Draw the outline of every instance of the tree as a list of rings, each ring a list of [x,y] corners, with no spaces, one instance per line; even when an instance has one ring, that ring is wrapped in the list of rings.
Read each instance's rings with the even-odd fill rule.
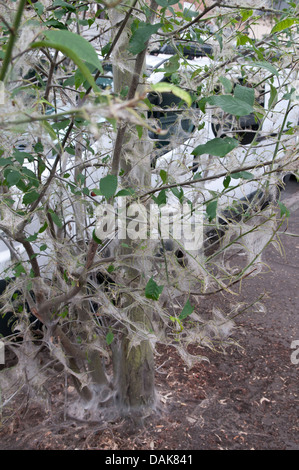
[[[234,310],[227,317],[217,310],[209,322],[199,314],[196,299],[231,287],[262,268],[261,255],[266,245],[276,241],[276,234],[288,213],[282,203],[278,216],[274,201],[285,174],[299,170],[295,144],[298,114],[294,84],[298,60],[294,46],[298,22],[295,3],[281,12],[271,8],[260,10],[217,2],[187,9],[174,0],[120,2],[48,1],[28,2],[21,0],[1,7],[2,41],[0,78],[2,82],[1,130],[1,238],[11,252],[11,261],[2,274],[11,281],[2,297],[3,311],[15,311],[23,336],[33,333],[24,321],[26,308],[43,324],[41,342],[72,378],[88,412],[98,414],[116,404],[121,412],[142,414],[156,406],[154,379],[154,355],[156,343],[162,342],[175,347],[190,367],[204,357],[189,355],[187,346],[194,342],[206,347],[223,347],[229,342]],[[257,39],[250,32],[264,15],[271,15],[273,23],[264,39]],[[237,273],[232,270],[228,260],[235,249],[246,251],[247,261]],[[33,358],[18,354],[22,370],[35,370]],[[166,214],[171,202],[172,224]],[[229,197],[238,190],[244,197]],[[256,189],[248,195],[248,185]]]

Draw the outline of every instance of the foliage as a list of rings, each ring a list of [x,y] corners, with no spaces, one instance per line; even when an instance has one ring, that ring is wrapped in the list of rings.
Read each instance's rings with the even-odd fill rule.
[[[75,380],[79,393],[89,400],[96,394],[102,406],[115,401],[124,380],[118,366],[133,349],[136,364],[150,364],[149,353],[159,341],[176,347],[189,366],[204,358],[191,356],[186,349],[189,343],[220,349],[231,343],[232,315],[225,316],[218,312],[209,320],[201,315],[199,298],[231,287],[263,268],[261,255],[265,247],[276,240],[276,234],[289,212],[280,202],[280,211],[272,204],[285,174],[298,172],[296,141],[298,122],[297,69],[298,11],[294,2],[281,12],[271,8],[257,10],[247,6],[227,5],[221,1],[202,6],[198,11],[184,9],[180,2],[172,0],[120,2],[48,1],[26,2],[21,0],[0,5],[1,41],[1,103],[0,182],[1,240],[10,252],[10,262],[3,267],[2,277],[14,278],[2,300],[3,312],[16,308],[22,334],[28,333],[24,310],[12,305],[11,294],[20,289],[31,311],[44,325],[42,340],[52,355]],[[203,229],[203,243],[189,249],[180,236],[162,236],[167,227],[164,208],[168,203],[178,207],[182,217],[182,230],[200,212]],[[136,235],[149,220],[150,203],[155,203],[156,236],[144,239],[123,234],[124,224]],[[236,272],[228,260],[237,249],[246,253],[246,264]],[[115,228],[115,237],[103,239],[97,235],[98,213],[103,226]],[[255,38],[254,29],[265,16],[269,23],[268,33],[262,38]],[[154,62],[155,54],[171,47],[171,54]],[[103,365],[104,361],[114,367],[112,379]],[[205,57],[196,58],[196,48],[208,51]],[[224,234],[221,243],[216,235],[219,229]],[[118,90],[115,78],[123,73]],[[248,193],[249,183],[255,189],[254,195]],[[108,208],[106,213],[99,211],[99,207]]]

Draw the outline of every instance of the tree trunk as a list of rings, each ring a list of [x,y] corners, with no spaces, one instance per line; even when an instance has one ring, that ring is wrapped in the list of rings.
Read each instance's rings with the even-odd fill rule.
[[[141,338],[139,344],[135,346],[130,344],[130,338],[127,331],[124,331],[124,335],[121,342],[117,344],[113,352],[114,360],[114,367],[117,378],[117,404],[123,413],[139,412],[143,413],[147,410],[152,409],[155,405],[156,400],[154,374],[154,359],[152,347],[148,340]],[[146,327],[150,329],[150,322],[143,309],[139,306],[131,308],[130,316],[130,320],[143,329]],[[138,331],[135,331],[135,335],[138,335]]]
[[[133,327],[138,336],[138,324],[141,330],[150,332],[151,326],[151,321],[149,316],[142,305],[135,305],[130,310],[130,321],[137,326],[131,327],[131,332],[124,328],[120,342],[113,349],[113,359],[117,389],[117,403],[123,413],[138,412],[153,408],[156,400],[154,377],[154,358],[152,346],[144,336],[140,341],[131,346],[130,337]],[[118,175],[121,169],[123,173],[122,185],[135,188],[150,187],[151,176],[150,157],[151,145],[147,136],[142,135],[142,141],[137,137],[136,128],[122,123],[117,132],[112,168],[112,173]],[[136,92],[142,93],[143,89],[139,82],[144,67],[145,51],[136,56],[134,61],[128,52],[130,33],[130,25],[132,21],[132,14],[129,20],[114,9],[111,15],[112,24],[116,24],[122,21],[126,21],[124,29],[113,50],[113,64],[114,90],[117,94],[125,87],[129,89],[127,98],[132,99]],[[131,253],[134,249],[134,241],[128,238],[121,241],[126,243],[127,248],[120,247],[119,253]],[[132,287],[132,280],[137,276],[133,264],[131,268],[127,268],[126,278]],[[122,307],[128,307],[134,299],[127,295],[121,301]]]

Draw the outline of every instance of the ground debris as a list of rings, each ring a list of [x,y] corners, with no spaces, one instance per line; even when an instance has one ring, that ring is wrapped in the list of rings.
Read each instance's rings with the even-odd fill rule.
[[[198,363],[188,370],[173,348],[158,345],[156,385],[160,403],[159,411],[146,418],[144,426],[132,431],[121,418],[112,422],[90,423],[76,422],[65,417],[62,391],[64,383],[59,383],[56,378],[46,385],[52,398],[50,411],[39,403],[29,402],[19,393],[6,409],[0,409],[0,449],[48,449],[67,450],[76,449],[91,450],[95,449],[110,450],[227,450],[299,450],[298,399],[298,365],[291,363],[291,342],[299,339],[299,327],[298,316],[299,308],[297,277],[290,273],[288,278],[288,263],[299,266],[299,250],[294,248],[296,238],[287,236],[283,240],[285,257],[282,276],[281,258],[271,245],[265,253],[264,261],[272,270],[266,274],[261,273],[247,281],[240,295],[240,301],[250,303],[263,291],[268,292],[265,312],[252,309],[236,319],[236,340],[243,348],[229,346],[224,354],[208,350],[204,352],[210,361]],[[231,298],[229,293],[199,300],[201,311],[210,311],[218,305],[229,310]],[[292,233],[298,232],[299,211],[294,219],[290,218],[288,230]],[[196,354],[197,347],[190,345],[190,353]]]

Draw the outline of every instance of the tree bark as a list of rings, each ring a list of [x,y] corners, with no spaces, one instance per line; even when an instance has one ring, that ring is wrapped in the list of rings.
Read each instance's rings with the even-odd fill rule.
[[[134,334],[138,336],[138,324],[141,330],[150,332],[151,326],[150,317],[142,305],[135,305],[130,311],[130,320],[135,326],[130,325],[131,331],[124,327],[121,341],[113,348],[113,359],[116,385],[117,389],[117,403],[123,413],[128,414],[154,408],[156,400],[154,376],[154,358],[152,346],[146,338],[141,338],[140,342],[131,347],[130,336],[134,327]],[[151,145],[148,138],[143,136],[142,141],[138,139],[135,129],[126,124],[121,124],[117,133],[113,158],[112,173],[116,175],[122,170],[122,185],[135,188],[150,187],[151,176],[150,159],[150,151]],[[118,12],[113,11],[111,15],[112,24],[116,24],[122,21],[126,21],[123,31],[114,47],[112,56],[114,60],[113,74],[114,80],[114,92],[119,93],[124,87],[128,88],[127,99],[132,99],[136,92],[142,93],[143,87],[140,81],[144,67],[146,49],[139,54],[133,59],[128,52],[130,33],[130,26],[132,19],[128,20],[126,16],[122,17]],[[120,248],[119,252],[134,252],[134,241],[127,238],[126,242],[127,248]],[[136,271],[133,266],[127,269],[126,276],[128,283],[136,277]],[[122,307],[128,307],[134,299],[127,295],[122,298]],[[125,70],[120,68],[117,57],[121,57],[122,64],[127,57]]]
[[[142,413],[154,407],[156,402],[154,371],[155,367],[152,347],[150,343],[147,339],[141,339],[139,344],[135,346],[131,346],[128,332],[124,330],[124,335],[121,342],[114,348],[114,366],[117,378],[117,404],[124,414],[133,412]],[[140,325],[143,330],[146,326],[150,330],[151,323],[143,308],[137,306],[132,308],[130,315],[130,319],[135,325]],[[134,335],[138,335],[137,328]]]

